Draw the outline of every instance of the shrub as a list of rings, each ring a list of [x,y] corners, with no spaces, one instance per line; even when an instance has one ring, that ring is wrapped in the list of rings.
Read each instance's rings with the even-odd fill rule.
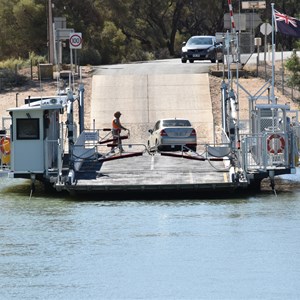
[[[79,62],[81,66],[90,65],[100,65],[102,61],[102,59],[101,55],[97,49],[91,48],[84,48],[80,50],[79,55]]]
[[[24,76],[19,74],[14,70],[10,68],[0,68],[0,90],[17,86],[24,84],[25,81],[26,83],[27,78]]]
[[[17,67],[18,65],[18,67],[22,66],[23,63],[24,65],[24,60],[13,58],[9,58],[11,59],[8,59],[4,61],[0,62],[0,68],[3,69],[15,70]]]
[[[47,63],[47,60],[45,56],[41,56],[34,54],[36,53],[30,52],[29,55],[29,57],[27,61],[26,60],[27,65],[33,64],[31,65],[36,66],[39,64],[43,63]]]
[[[295,50],[294,49],[292,56],[288,59],[287,60],[285,66],[287,69],[291,74],[288,80],[288,84],[290,87],[294,87],[298,89],[300,89],[300,61]]]

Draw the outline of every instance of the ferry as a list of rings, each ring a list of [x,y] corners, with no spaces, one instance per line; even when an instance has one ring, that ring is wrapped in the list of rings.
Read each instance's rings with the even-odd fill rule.
[[[229,72],[227,82],[224,78],[221,88],[222,118],[222,131],[219,143],[197,145],[197,150],[180,145],[182,151],[170,152],[150,151],[144,141],[137,143],[128,143],[128,136],[121,136],[124,151],[118,151],[118,142],[113,136],[111,128],[86,128],[84,122],[84,85],[80,83],[77,90],[69,89],[52,96],[26,98],[21,106],[8,108],[8,116],[2,117],[2,128],[0,132],[0,175],[12,178],[24,178],[30,180],[32,194],[35,188],[35,182],[39,181],[57,192],[67,192],[73,195],[83,193],[106,195],[133,193],[137,195],[145,195],[152,193],[161,195],[194,193],[197,198],[206,193],[250,191],[259,190],[262,179],[269,178],[271,187],[275,191],[275,177],[284,174],[295,174],[299,161],[299,142],[300,134],[299,111],[291,109],[289,104],[279,104],[274,94],[274,72],[271,80],[253,95],[237,82],[235,83],[249,95],[249,126],[242,128],[238,115],[238,94],[233,90],[232,77]],[[234,62],[230,62],[227,55],[228,72]],[[268,90],[272,91],[266,96],[261,96]],[[74,113],[74,103],[79,111]]]
[[[228,83],[222,83],[222,142],[218,144],[204,144],[199,152],[185,149],[175,152],[150,152],[145,143],[133,144],[124,142],[129,137],[123,135],[125,152],[112,151],[117,145],[110,128],[92,129],[84,129],[84,87],[81,83],[77,91],[67,90],[56,95],[23,99],[25,104],[8,109],[8,117],[4,117],[2,121],[3,127],[0,132],[1,174],[13,178],[24,178],[30,180],[32,193],[37,180],[58,192],[67,192],[71,194],[85,193],[118,194],[126,192],[141,193],[158,192],[167,194],[171,192],[182,193],[192,192],[199,195],[205,192],[213,193],[217,192],[259,189],[261,181],[268,177],[274,190],[274,176],[285,174],[294,174],[298,165],[298,153],[300,132],[299,119],[299,112],[292,110],[288,104],[283,105],[276,102],[276,98],[262,97],[263,91],[271,87],[269,81],[255,96],[249,93],[249,129],[241,129],[237,119],[237,106],[236,95]],[[78,102],[79,111],[75,115],[74,102]]]

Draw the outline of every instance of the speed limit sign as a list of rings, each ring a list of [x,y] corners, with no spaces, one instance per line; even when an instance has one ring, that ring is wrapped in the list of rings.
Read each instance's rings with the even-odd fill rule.
[[[69,41],[70,49],[81,49],[82,47],[82,33],[71,33],[70,36]]]

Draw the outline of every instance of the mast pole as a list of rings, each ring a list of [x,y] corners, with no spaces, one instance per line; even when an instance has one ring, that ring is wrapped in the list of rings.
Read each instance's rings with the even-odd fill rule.
[[[275,24],[274,16],[275,18],[274,9],[274,3],[271,3],[272,11],[272,77],[271,92],[271,96],[272,104],[276,104],[275,101],[274,89],[275,83],[275,36],[274,27],[275,29],[274,22]]]
[[[52,7],[52,1],[50,0],[48,0],[48,34],[49,42],[48,40],[49,54],[49,63],[53,64],[54,62],[54,43],[53,28],[53,24]]]

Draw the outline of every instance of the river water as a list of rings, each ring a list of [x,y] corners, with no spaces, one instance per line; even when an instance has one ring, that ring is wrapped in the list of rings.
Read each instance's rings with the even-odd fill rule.
[[[159,194],[156,201],[97,201],[82,197],[81,201],[59,195],[48,196],[38,192],[30,200],[28,182],[0,178],[0,283],[1,299],[267,299],[300,299],[300,189],[296,188],[290,191],[277,193],[266,192],[253,196],[242,196],[244,198],[159,201]]]

